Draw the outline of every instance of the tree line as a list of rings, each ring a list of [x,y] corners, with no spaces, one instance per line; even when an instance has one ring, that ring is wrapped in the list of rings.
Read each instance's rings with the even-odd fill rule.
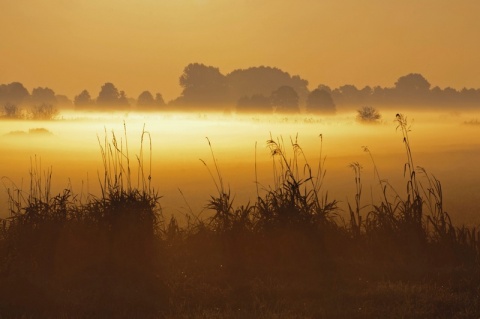
[[[480,102],[480,89],[466,88],[458,90],[449,87],[442,89],[437,86],[432,87],[422,74],[412,73],[401,77],[395,82],[393,87],[367,86],[360,88],[350,84],[343,85],[332,89],[323,83],[311,91],[308,88],[308,81],[297,75],[292,75],[277,68],[262,66],[235,70],[227,74],[222,74],[218,68],[198,63],[191,63],[185,67],[179,79],[179,83],[182,89],[180,96],[166,103],[160,93],[153,94],[149,91],[142,92],[136,99],[127,96],[125,91],[120,90],[112,83],[104,83],[97,97],[93,98],[87,90],[83,90],[71,101],[66,96],[58,95],[50,88],[35,87],[31,93],[19,82],[0,85],[0,102],[3,107],[3,116],[16,117],[21,110],[18,106],[29,105],[39,110],[58,105],[73,105],[78,110],[181,110],[192,111],[209,109],[218,111],[233,110],[237,112],[294,113],[305,111],[309,113],[334,114],[339,106],[348,106],[357,107],[367,105],[382,107],[402,105],[417,106],[478,106]]]

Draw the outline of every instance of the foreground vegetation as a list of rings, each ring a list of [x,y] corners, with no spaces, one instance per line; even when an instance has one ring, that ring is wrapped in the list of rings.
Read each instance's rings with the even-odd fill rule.
[[[212,150],[213,168],[205,164],[218,191],[206,202],[212,216],[203,220],[190,213],[185,223],[162,216],[159,196],[152,186],[147,132],[143,133],[140,153],[136,158],[140,174],[132,178],[129,148],[114,136],[99,142],[105,171],[100,177],[102,196],[83,199],[68,189],[57,195],[50,194],[50,174],[32,166],[30,188],[28,194],[13,186],[7,188],[10,200],[10,217],[2,221],[0,232],[0,318],[362,318],[480,318],[480,283],[478,230],[455,226],[443,208],[441,183],[424,170],[415,166],[409,143],[407,119],[399,114],[396,119],[408,159],[403,169],[406,182],[406,192],[396,191],[376,173],[381,201],[372,205],[362,205],[361,165],[352,162],[357,192],[346,219],[337,208],[337,201],[329,198],[322,184],[325,172],[320,145],[320,160],[317,167],[310,166],[296,140],[291,140],[292,154],[289,158],[284,141],[271,139],[266,143],[271,150],[274,180],[271,186],[258,185],[255,203],[235,207],[230,191],[225,185]]]

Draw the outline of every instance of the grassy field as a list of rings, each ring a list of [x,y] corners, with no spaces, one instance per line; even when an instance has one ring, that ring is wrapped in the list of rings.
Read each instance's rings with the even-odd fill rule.
[[[455,225],[443,208],[441,183],[423,169],[415,166],[408,135],[409,129],[405,116],[397,115],[397,129],[401,132],[407,158],[403,171],[406,186],[403,192],[395,190],[376,171],[378,187],[382,200],[372,205],[365,205],[362,196],[362,168],[357,162],[351,165],[356,188],[355,201],[349,205],[348,219],[339,213],[336,200],[329,198],[322,184],[325,172],[324,160],[310,167],[296,139],[290,140],[292,158],[287,157],[284,141],[271,138],[267,143],[272,155],[273,183],[269,186],[258,185],[256,202],[234,207],[231,193],[223,179],[212,149],[213,168],[205,164],[218,191],[205,201],[212,217],[200,219],[191,213],[185,222],[162,216],[160,195],[151,186],[151,165],[148,132],[143,132],[140,154],[132,161],[125,138],[125,146],[115,136],[99,141],[104,173],[99,178],[102,196],[83,199],[66,188],[61,194],[50,194],[50,172],[41,172],[33,165],[28,193],[14,187],[8,188],[10,217],[0,222],[0,318],[480,318],[479,231]],[[139,165],[139,174],[133,178],[130,168]]]

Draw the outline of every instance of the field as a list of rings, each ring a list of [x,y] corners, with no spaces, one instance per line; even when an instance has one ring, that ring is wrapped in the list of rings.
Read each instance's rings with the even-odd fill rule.
[[[185,143],[185,126],[167,125],[176,122],[171,117],[157,126],[130,129],[128,120],[111,131],[96,123],[98,138],[86,147],[80,130],[65,140],[41,136],[43,131],[3,137],[8,154],[2,161],[6,197],[0,236],[0,313],[2,318],[418,318],[480,318],[479,230],[474,227],[478,222],[478,171],[474,167],[479,143],[464,137],[478,135],[478,125],[470,118],[432,130],[428,121],[413,124],[400,113],[387,122],[363,127],[346,115],[340,127],[335,119],[276,119],[273,128],[283,121],[281,135],[264,130],[271,125],[263,119],[252,119],[233,125],[233,120],[194,119],[190,127],[201,142]],[[30,171],[28,181],[19,182],[18,168],[7,169],[9,161],[23,154]],[[29,155],[21,146],[37,139],[38,156]],[[85,167],[93,162],[100,165],[79,184]],[[64,188],[53,180],[56,168],[68,183]],[[60,123],[38,123],[55,133]],[[255,144],[259,132],[265,136],[261,146]],[[359,163],[351,149],[357,149],[364,163]],[[245,158],[250,158],[250,171],[245,168]],[[315,137],[302,142],[302,134]],[[164,145],[155,141],[156,136],[163,137]],[[442,173],[430,173],[431,166]],[[195,161],[198,167],[192,168],[189,161]],[[239,140],[230,139],[238,133]]]

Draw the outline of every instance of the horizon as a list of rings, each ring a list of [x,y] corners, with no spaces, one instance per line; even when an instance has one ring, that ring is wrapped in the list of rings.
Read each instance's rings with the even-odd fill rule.
[[[317,89],[324,89],[319,86],[325,86],[333,91],[341,88],[344,86],[349,86],[353,85],[356,89],[360,91],[367,88],[373,89],[377,88],[386,89],[396,89],[396,85],[398,81],[412,76],[420,76],[425,83],[429,85],[428,91],[433,92],[437,89],[443,90],[441,91],[452,89],[459,93],[464,93],[461,91],[466,89],[471,90],[480,90],[480,87],[464,87],[460,89],[455,88],[450,85],[443,87],[430,83],[428,78],[425,78],[421,73],[411,73],[399,76],[391,86],[367,85],[363,87],[359,87],[353,84],[348,83],[344,83],[336,87],[330,86],[326,83],[321,83],[318,87],[312,88],[308,79],[305,79],[298,75],[276,67],[266,66],[252,66],[244,69],[236,69],[232,71],[243,71],[257,68],[265,68],[276,69],[282,72],[289,74],[291,78],[298,76],[303,80],[308,81],[307,88],[310,93]],[[85,90],[89,93],[92,98],[93,103],[101,92],[104,85],[111,84],[120,92],[125,92],[125,97],[129,100],[137,100],[142,93],[148,92],[154,95],[161,94],[163,98],[163,92],[144,90],[136,96],[131,95],[120,87],[118,87],[112,82],[106,82],[100,85],[98,91],[90,91],[85,89],[72,96],[66,95],[61,92],[57,92],[55,88],[38,86],[26,87],[21,81],[13,81],[9,83],[0,83],[0,85],[9,85],[15,83],[21,84],[28,92],[31,95],[34,89],[49,89],[53,91],[56,97],[60,96],[64,96],[74,104],[74,99]],[[179,95],[169,100],[164,100],[167,105],[181,97],[184,89],[181,89]],[[220,73],[225,77],[231,73],[222,73],[220,69]],[[199,63],[191,63],[183,69],[186,70],[188,66]],[[216,68],[215,66],[205,65],[207,67],[212,67]],[[414,85],[413,81],[411,84]]]

